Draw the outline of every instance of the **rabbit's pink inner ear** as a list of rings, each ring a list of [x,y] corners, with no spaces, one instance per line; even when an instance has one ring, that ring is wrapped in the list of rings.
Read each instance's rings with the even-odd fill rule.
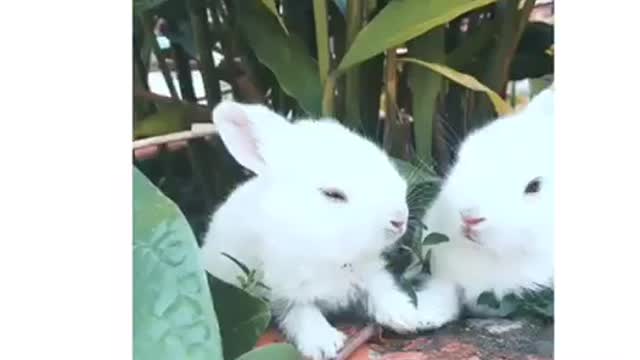
[[[241,104],[226,102],[219,105],[214,109],[213,116],[213,120],[225,146],[238,163],[258,174],[262,172],[265,166],[264,158],[262,154],[255,127],[250,118],[248,113]]]

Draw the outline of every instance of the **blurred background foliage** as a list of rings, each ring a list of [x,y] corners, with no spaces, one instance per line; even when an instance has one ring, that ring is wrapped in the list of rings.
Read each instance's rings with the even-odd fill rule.
[[[210,110],[222,99],[232,98],[246,103],[263,103],[289,118],[331,116],[377,142],[395,158],[427,165],[438,175],[443,175],[454,160],[458,144],[470,130],[527,102],[529,97],[549,84],[553,77],[553,1],[513,0],[133,0],[133,125],[134,143],[159,137],[152,145],[134,146],[134,164],[182,209],[199,239],[205,228],[209,213],[239,181],[250,175],[235,163],[216,136],[192,136],[190,140],[170,141],[171,134],[191,131],[193,124],[211,123]]]

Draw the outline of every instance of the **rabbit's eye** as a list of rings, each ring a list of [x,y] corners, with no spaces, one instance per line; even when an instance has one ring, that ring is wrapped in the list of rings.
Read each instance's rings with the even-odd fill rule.
[[[325,197],[326,197],[333,201],[343,202],[347,202],[347,198],[345,194],[341,191],[337,189],[321,189],[321,191]]]
[[[525,194],[534,194],[539,192],[541,184],[541,180],[539,178],[535,178],[528,183],[525,189]]]

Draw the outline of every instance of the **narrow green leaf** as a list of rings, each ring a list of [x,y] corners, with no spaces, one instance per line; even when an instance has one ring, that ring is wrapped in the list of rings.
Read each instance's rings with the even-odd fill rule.
[[[133,234],[133,355],[134,359],[148,359],[223,360],[222,353],[220,332],[204,272],[200,263],[196,241],[188,223],[176,205],[166,197],[138,170],[134,167],[133,176],[133,188],[134,198],[133,205],[134,225]]]
[[[445,242],[449,241],[448,237],[441,233],[433,232],[429,234],[428,234],[422,242],[423,245],[434,245]]]
[[[308,53],[305,45],[293,32],[288,36],[262,2],[248,1],[236,2],[239,19],[238,23],[242,28],[248,42],[258,59],[273,72],[283,90],[298,101],[301,107],[312,116],[318,116],[321,111],[322,89],[316,61]]]
[[[467,74],[461,73],[453,69],[441,64],[427,62],[412,58],[400,58],[401,61],[422,65],[446,77],[451,80],[472,90],[483,92],[488,96],[496,110],[499,116],[503,116],[512,113],[513,111],[509,104],[496,93],[488,87],[481,83],[475,78]]]
[[[281,16],[280,15],[276,6],[275,0],[262,0],[262,2],[268,9],[277,19],[283,29],[288,36],[289,32]]]
[[[431,265],[432,253],[432,249],[429,249],[426,254],[422,263],[422,265],[421,272],[426,274],[431,275]]]
[[[303,358],[301,354],[290,344],[273,344],[265,347],[258,348],[244,354],[236,359],[237,360],[302,360]]]
[[[243,271],[246,276],[249,276],[250,272],[249,268],[244,264],[232,256],[228,254],[223,252],[222,255],[226,257],[233,262]]]
[[[360,32],[339,65],[339,70],[344,70],[389,48],[398,46],[409,40],[451,20],[464,13],[479,7],[495,2],[496,0],[397,0],[391,2],[366,26]]]
[[[259,338],[265,331],[271,319],[271,315],[268,304],[262,300],[253,296],[241,289],[207,274],[208,283],[215,300],[214,305],[217,316],[221,334],[224,354],[224,359],[234,359],[253,348]]]

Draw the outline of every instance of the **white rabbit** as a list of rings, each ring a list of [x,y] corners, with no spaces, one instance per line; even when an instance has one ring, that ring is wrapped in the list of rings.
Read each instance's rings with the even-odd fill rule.
[[[279,324],[289,339],[294,342],[303,354],[314,359],[335,357],[346,337],[326,320],[324,312],[342,309],[355,301],[364,303],[369,315],[377,322],[402,332],[416,331],[422,325],[416,308],[409,296],[398,287],[381,257],[381,252],[395,242],[406,230],[408,215],[406,200],[407,185],[385,153],[375,145],[331,120],[303,120],[291,123],[263,106],[224,102],[214,109],[213,118],[225,146],[239,163],[257,174],[235,190],[213,215],[201,252],[207,272],[223,280],[238,285],[238,278],[242,273],[239,267],[221,253],[226,253],[263,275],[262,282],[270,288],[268,295]]]
[[[526,108],[513,115],[498,119],[470,134],[462,143],[457,159],[437,197],[427,211],[423,220],[429,231],[443,233],[449,237],[449,241],[429,246],[431,250],[431,276],[425,288],[417,292],[419,312],[423,322],[429,320],[435,328],[457,318],[464,305],[475,315],[492,315],[489,307],[476,305],[478,296],[485,291],[493,291],[498,300],[508,293],[520,294],[525,290],[537,290],[545,286],[552,287],[553,269],[553,217],[554,201],[553,122],[554,106],[552,89],[547,89],[534,98]]]

